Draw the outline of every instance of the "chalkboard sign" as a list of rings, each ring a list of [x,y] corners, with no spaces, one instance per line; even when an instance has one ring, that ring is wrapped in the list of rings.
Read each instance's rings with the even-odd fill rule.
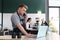
[[[30,8],[26,11],[29,13],[37,13],[38,10],[41,10],[44,14],[45,12],[45,0],[3,0],[3,12],[6,13],[12,13],[17,11],[17,8],[19,4],[25,4]],[[0,5],[0,10],[1,10],[1,6]],[[1,4],[1,0],[0,0],[0,4]],[[0,12],[1,12],[1,11],[0,11]]]

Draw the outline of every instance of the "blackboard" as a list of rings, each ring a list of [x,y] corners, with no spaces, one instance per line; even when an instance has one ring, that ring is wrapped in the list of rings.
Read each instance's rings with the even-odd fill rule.
[[[27,10],[27,13],[37,13],[38,10],[41,10],[42,11],[42,13],[45,13],[45,0],[3,0],[3,13],[12,13],[17,11],[17,8],[19,4],[26,4],[30,8]],[[0,5],[1,5],[1,0],[0,0]],[[1,10],[1,6],[0,6],[0,10]],[[1,11],[0,11],[1,12]]]

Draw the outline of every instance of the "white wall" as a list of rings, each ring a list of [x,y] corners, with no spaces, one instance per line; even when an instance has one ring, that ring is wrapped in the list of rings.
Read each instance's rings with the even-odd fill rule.
[[[11,19],[11,15],[13,14],[9,13],[11,14],[6,13],[8,14],[4,13],[3,16],[3,29],[6,28],[13,30],[12,29]]]
[[[6,28],[10,29],[11,31],[12,29],[11,19],[11,15],[14,13],[4,13],[3,16],[3,29]],[[29,19],[30,16],[32,19],[32,23],[36,22],[35,21],[36,16],[37,17],[41,18],[41,17],[36,14],[37,13],[33,14],[34,13],[30,14],[27,14]],[[42,14],[42,18],[45,16],[46,15]]]

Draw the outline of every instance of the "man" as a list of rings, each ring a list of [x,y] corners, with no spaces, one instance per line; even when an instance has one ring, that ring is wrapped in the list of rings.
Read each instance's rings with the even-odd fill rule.
[[[21,33],[25,34],[27,37],[34,37],[36,36],[32,34],[28,34],[25,30],[25,26],[27,26],[25,24],[24,15],[26,15],[26,10],[29,8],[24,4],[22,4],[18,6],[18,8],[17,13],[16,13],[11,16],[11,20],[13,28],[14,35],[13,33],[12,38],[15,38],[16,34],[19,39],[21,37]]]

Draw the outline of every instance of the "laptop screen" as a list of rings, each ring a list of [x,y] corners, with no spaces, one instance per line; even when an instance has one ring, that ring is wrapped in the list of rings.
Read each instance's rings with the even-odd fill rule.
[[[48,31],[48,26],[38,26],[38,30],[37,39],[45,37],[46,35],[47,29]]]

